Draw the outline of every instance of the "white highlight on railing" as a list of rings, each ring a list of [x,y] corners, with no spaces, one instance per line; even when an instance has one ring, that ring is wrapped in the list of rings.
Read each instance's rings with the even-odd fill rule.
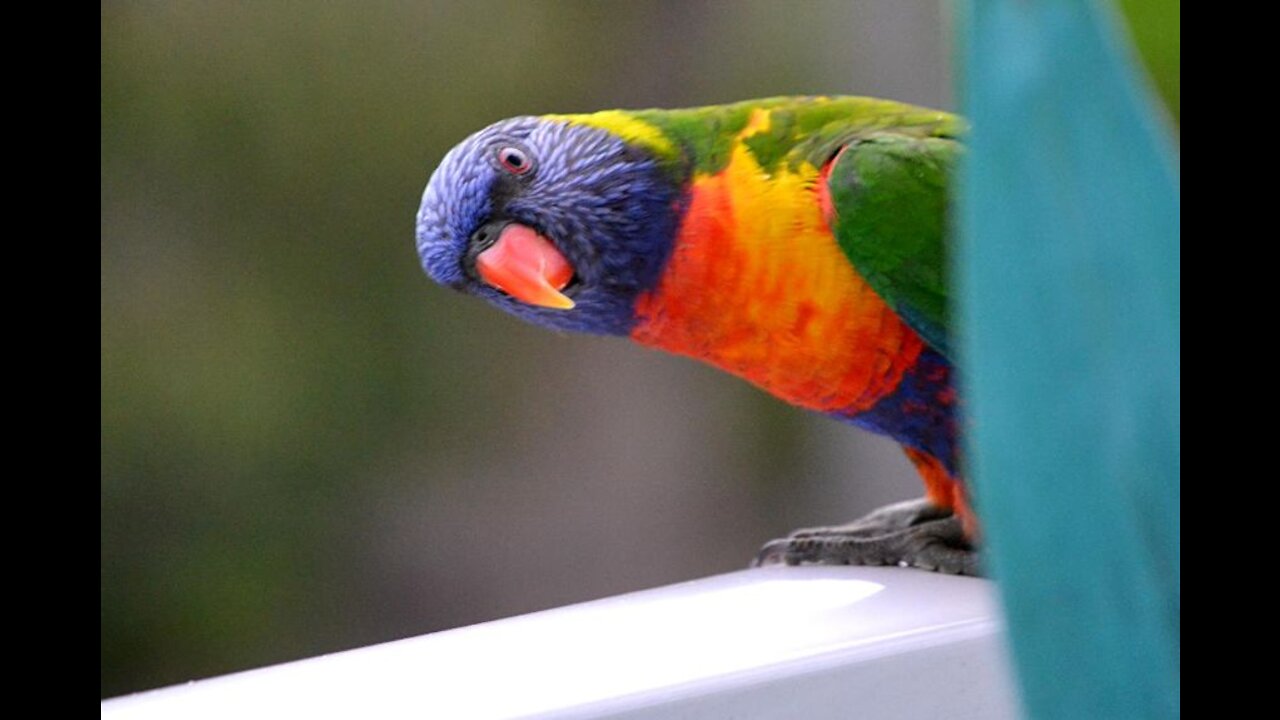
[[[102,704],[103,717],[122,719],[228,717],[501,718],[676,717],[685,718],[1005,718],[1015,714],[994,602],[994,589],[989,582],[906,569],[799,567],[743,571],[110,700]]]

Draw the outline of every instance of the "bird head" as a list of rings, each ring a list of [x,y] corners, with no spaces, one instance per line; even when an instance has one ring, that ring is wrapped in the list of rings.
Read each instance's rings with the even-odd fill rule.
[[[625,336],[634,324],[633,308],[638,295],[655,287],[674,243],[682,195],[680,184],[649,149],[604,129],[562,119],[525,116],[498,122],[471,136],[448,152],[426,186],[416,223],[417,248],[426,273],[438,283],[481,298],[522,319],[556,329]]]

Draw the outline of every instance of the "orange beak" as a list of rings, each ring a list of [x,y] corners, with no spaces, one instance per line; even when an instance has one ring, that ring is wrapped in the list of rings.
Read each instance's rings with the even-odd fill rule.
[[[549,240],[526,226],[513,223],[504,227],[496,242],[477,256],[475,262],[476,271],[485,282],[530,305],[566,310],[574,307],[575,303],[561,292],[571,281],[574,275],[574,268]]]

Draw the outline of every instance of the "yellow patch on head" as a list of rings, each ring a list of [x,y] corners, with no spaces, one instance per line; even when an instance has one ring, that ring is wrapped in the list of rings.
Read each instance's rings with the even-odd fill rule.
[[[768,131],[771,125],[771,110],[761,108],[753,111],[746,126],[738,136],[739,140],[764,132]]]
[[[561,121],[594,127],[610,132],[626,141],[641,144],[661,157],[673,157],[677,152],[675,146],[658,128],[624,111],[616,110],[609,110],[588,114],[556,114],[543,116],[547,120]]]

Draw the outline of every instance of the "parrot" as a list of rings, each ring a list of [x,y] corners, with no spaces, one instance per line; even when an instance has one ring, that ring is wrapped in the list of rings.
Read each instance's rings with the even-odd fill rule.
[[[513,117],[487,126],[448,151],[428,180],[416,217],[416,249],[427,276],[444,286],[482,299],[523,320],[556,330],[626,337],[643,346],[693,358],[734,374],[787,402],[897,441],[926,486],[923,498],[892,504],[845,525],[801,529],[762,546],[753,565],[843,564],[908,566],[954,574],[979,575],[979,529],[960,461],[960,420],[948,310],[948,203],[967,123],[957,115],[889,100],[851,96],[789,96],[683,109],[608,110],[589,113]]]

